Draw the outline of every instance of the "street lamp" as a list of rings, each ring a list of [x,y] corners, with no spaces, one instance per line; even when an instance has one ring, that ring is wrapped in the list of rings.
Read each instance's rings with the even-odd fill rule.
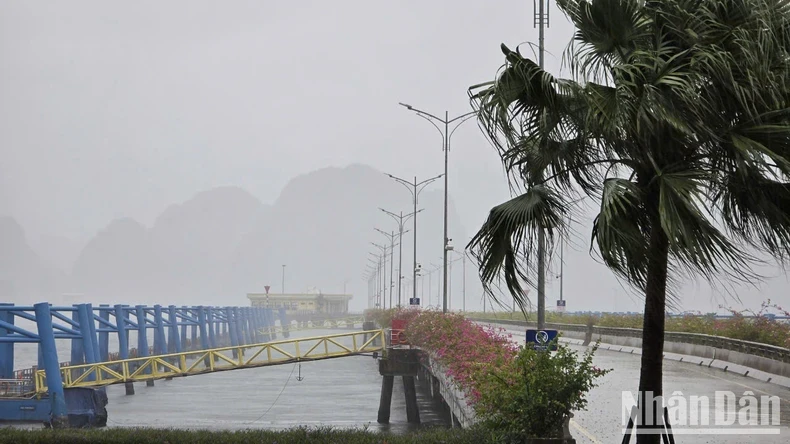
[[[398,222],[398,228],[401,238],[400,247],[398,250],[398,307],[401,307],[400,290],[400,282],[403,277],[403,240],[403,224],[408,221],[410,217],[414,217],[414,269],[417,270],[417,213],[422,212],[423,208],[417,209],[417,198],[422,190],[427,185],[440,177],[440,175],[418,183],[416,176],[414,179],[414,190],[409,188],[412,184],[390,174],[386,174],[390,177],[398,181],[398,183],[403,184],[412,194],[414,201],[414,212],[404,215],[402,210],[399,215],[387,210],[383,208],[378,209],[387,214]],[[414,284],[414,291],[417,291],[417,284]],[[416,187],[421,186],[419,190]]]
[[[370,264],[375,264],[375,270],[376,268],[375,277],[376,299],[377,301],[376,306],[381,306],[381,297],[380,295],[382,286],[379,278],[381,271],[382,266],[381,263],[381,256],[380,256],[373,252],[368,253],[376,258],[374,259],[370,257],[367,259],[372,263]]]
[[[476,112],[471,112],[460,115],[452,119],[449,119],[447,110],[445,113],[445,118],[442,119],[424,111],[415,108],[408,104],[400,103],[399,104],[412,111],[432,124],[440,133],[443,137],[444,163],[444,233],[443,272],[444,287],[443,294],[443,312],[447,313],[447,309],[448,251],[450,240],[448,236],[448,159],[450,147],[451,136],[456,131],[459,126],[472,117],[476,115]],[[444,131],[437,125],[434,121],[444,124]],[[459,122],[453,127],[450,131],[450,123]]]
[[[465,304],[466,300],[466,258],[467,256],[465,252],[461,253],[457,251],[453,251],[460,256],[463,261],[462,268],[463,266],[462,277],[462,303],[463,311],[466,312],[466,308]]]
[[[416,298],[417,287],[416,278],[418,270],[417,257],[417,222],[416,213],[418,213],[417,206],[419,193],[430,183],[440,178],[442,174],[436,176],[422,181],[418,183],[415,175],[413,184],[412,183],[390,174],[386,174],[391,178],[395,180],[406,187],[412,195],[414,208],[413,212],[415,215],[413,219],[414,250],[413,253],[413,291],[412,298]]]
[[[400,245],[402,241],[400,237],[404,233],[408,232],[408,230],[397,233],[393,232],[389,233],[374,227],[374,231],[375,230],[387,237],[390,241],[390,275],[391,277],[389,287],[390,296],[389,303],[390,308],[392,308],[392,291],[394,284],[394,253],[395,239],[398,239],[398,245]]]

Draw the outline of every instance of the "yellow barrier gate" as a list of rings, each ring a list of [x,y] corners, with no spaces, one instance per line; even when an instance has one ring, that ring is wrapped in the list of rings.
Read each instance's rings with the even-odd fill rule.
[[[65,388],[78,387],[97,387],[133,381],[143,381],[245,368],[251,368],[295,362],[327,359],[383,351],[386,337],[383,329],[357,332],[291,339],[258,344],[193,351],[89,364],[61,367],[61,375]],[[35,388],[37,393],[47,392],[45,370],[38,370],[35,375]]]

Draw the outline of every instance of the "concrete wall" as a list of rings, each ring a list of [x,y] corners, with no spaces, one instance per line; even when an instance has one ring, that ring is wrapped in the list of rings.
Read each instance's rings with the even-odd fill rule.
[[[434,359],[430,355],[426,354],[426,359],[423,365],[433,378],[438,381],[439,394],[449,408],[452,415],[453,415],[453,423],[465,428],[471,427],[477,420],[474,410],[471,405],[467,401],[465,395],[446,374],[445,368]]]
[[[691,333],[665,332],[664,352],[727,362],[779,376],[790,377],[790,349],[729,338]],[[589,327],[584,325],[562,324],[553,324],[547,323],[546,328],[559,330],[563,337],[572,339],[598,341],[602,343],[626,347],[641,348],[641,330],[637,329],[604,327]],[[521,321],[473,319],[478,322],[508,328],[516,327],[536,329],[536,324]]]

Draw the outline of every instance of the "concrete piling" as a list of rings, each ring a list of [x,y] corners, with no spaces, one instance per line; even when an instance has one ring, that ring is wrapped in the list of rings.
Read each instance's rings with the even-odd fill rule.
[[[377,422],[381,424],[388,424],[390,419],[391,407],[391,402],[394,383],[394,376],[390,375],[384,375],[382,378],[382,384],[380,402],[380,406],[379,406]]]
[[[413,424],[420,424],[420,419],[419,410],[417,402],[416,390],[414,376],[402,376],[405,394],[407,417],[407,422]]]

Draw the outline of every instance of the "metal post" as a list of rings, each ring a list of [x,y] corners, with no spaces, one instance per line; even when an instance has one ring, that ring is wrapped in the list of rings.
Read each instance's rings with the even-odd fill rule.
[[[162,313],[162,309],[161,305],[155,305],[154,308],[155,333],[154,336],[154,353],[158,355],[167,354],[167,347],[165,338],[164,319]]]
[[[563,235],[560,240],[560,293],[559,291],[560,301],[564,300],[563,299],[563,293],[564,271],[564,246],[565,240]]]
[[[14,344],[11,342],[0,342],[0,379],[9,379],[13,378],[14,372]],[[12,326],[14,325],[14,313],[6,308],[13,307],[14,304],[8,303],[0,303],[0,321],[4,322]],[[13,334],[13,332],[4,328],[0,327],[0,337],[4,337]]]
[[[448,174],[449,144],[449,119],[447,110],[445,114],[444,149],[444,204],[443,227],[444,237],[443,246],[443,280],[444,284],[443,297],[443,312],[447,312],[449,307],[448,294],[448,266],[449,244],[450,241],[448,233]]]
[[[100,362],[109,362],[109,331],[106,331],[109,327],[101,322],[99,329],[106,330],[104,331],[98,331],[98,347]],[[109,314],[109,304],[100,304],[99,309],[99,318],[109,323],[110,312]]]
[[[97,352],[96,347],[97,345],[94,341],[91,328],[92,314],[89,310],[88,304],[79,304],[77,307],[81,334],[83,339],[83,347],[85,358],[85,363],[92,364],[97,362]],[[91,381],[95,380],[95,372],[92,372],[86,376],[86,380]]]
[[[465,313],[466,311],[466,272],[465,274],[466,266],[466,254],[464,254],[463,257],[462,273],[463,275],[462,280],[463,278],[462,287],[463,310]]]
[[[415,216],[413,219],[413,227],[414,231],[413,244],[413,289],[412,298],[416,298],[416,293],[417,285],[416,281],[417,269],[417,217]],[[418,191],[417,190],[417,179],[415,175],[414,180],[414,197],[413,201],[414,205],[413,211],[416,215],[417,212]]]
[[[200,336],[201,346],[204,351],[210,349],[207,328],[207,323],[205,307],[199,306],[197,310],[198,312],[198,316],[199,332]]]
[[[216,321],[213,310],[213,307],[207,307],[206,312],[208,328],[208,334],[209,344],[210,348],[217,348],[218,346],[216,340],[216,326],[215,328]]]
[[[402,249],[403,241],[402,237],[404,233],[403,226],[403,213],[401,210],[400,214],[399,235],[399,266],[398,290],[398,307],[400,308],[402,305],[401,286],[401,282],[403,277],[402,260]]]
[[[147,325],[145,309],[143,305],[135,305],[138,328],[138,345],[137,347],[138,357],[145,357],[149,356],[149,350],[147,338]],[[144,370],[146,374],[150,373],[150,367]]]
[[[51,403],[51,415],[52,419],[51,424],[53,428],[59,428],[68,425],[68,413],[66,405],[53,328],[50,307],[47,302],[35,304],[34,308],[39,338],[39,349],[41,350],[42,362],[45,372],[47,383],[47,387]]]
[[[85,363],[85,356],[83,346],[83,339],[79,338],[73,338],[71,341],[71,350],[70,365],[77,365]],[[80,317],[78,307],[77,305],[74,305],[75,310],[72,313],[72,320],[76,322],[80,325],[79,332],[80,330],[80,336],[82,336],[83,327],[80,321]]]
[[[128,359],[128,327],[126,321],[128,318],[127,311],[124,306],[120,304],[115,304],[114,310],[117,328],[119,347],[118,352],[120,360]]]
[[[189,350],[187,334],[188,332],[187,319],[184,317],[188,315],[187,306],[182,306],[181,324],[180,331],[180,338],[182,351],[186,351]]]
[[[543,229],[539,229],[538,236],[538,246],[537,271],[538,275],[537,290],[538,295],[537,312],[537,329],[542,331],[545,327],[545,252],[546,246],[545,233]],[[544,69],[544,54],[545,50],[544,39],[544,28],[548,23],[548,15],[544,9],[548,0],[537,0],[539,4],[536,20],[539,30],[539,68]]]
[[[169,330],[170,335],[168,343],[168,353],[182,353],[182,345],[181,341],[179,337],[178,320],[177,309],[173,304],[168,307],[168,317],[170,325]]]
[[[435,127],[441,133],[443,140],[443,149],[445,153],[444,166],[445,185],[444,190],[444,236],[443,275],[444,273],[443,286],[443,312],[447,312],[447,282],[448,276],[447,272],[448,265],[447,258],[450,240],[448,234],[448,208],[449,204],[448,183],[448,164],[451,136],[460,125],[475,115],[475,112],[471,112],[449,119],[449,114],[446,110],[444,120],[436,116],[403,103],[398,103],[402,106],[414,112],[419,116],[425,119]],[[451,131],[448,126],[455,121],[459,121]],[[434,122],[444,124],[444,131],[441,130]]]
[[[284,263],[282,266],[282,293],[284,296],[285,292],[285,270],[286,266]]]

